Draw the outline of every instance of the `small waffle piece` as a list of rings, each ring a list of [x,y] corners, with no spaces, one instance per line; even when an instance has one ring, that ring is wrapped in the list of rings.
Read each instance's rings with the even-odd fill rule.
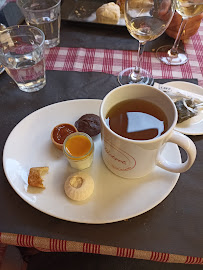
[[[49,167],[32,167],[29,172],[28,178],[28,182],[29,186],[37,187],[41,188],[45,188],[45,186],[43,184],[43,179],[42,177],[46,174],[48,173]]]

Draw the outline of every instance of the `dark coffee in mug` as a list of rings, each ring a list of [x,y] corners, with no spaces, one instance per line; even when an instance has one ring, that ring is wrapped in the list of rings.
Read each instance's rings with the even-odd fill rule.
[[[167,131],[168,127],[168,123],[167,118],[163,110],[156,105],[151,102],[145,100],[139,99],[132,99],[130,100],[122,101],[111,108],[107,114],[105,121],[109,128],[117,134],[121,136],[129,139],[138,140],[147,140],[155,138],[160,136]]]

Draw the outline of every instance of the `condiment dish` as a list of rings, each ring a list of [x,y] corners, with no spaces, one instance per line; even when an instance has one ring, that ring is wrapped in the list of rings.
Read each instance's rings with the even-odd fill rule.
[[[75,126],[68,123],[62,123],[54,127],[51,133],[51,139],[53,143],[58,149],[63,150],[63,142],[65,141],[66,137],[73,133],[78,131],[76,127]]]

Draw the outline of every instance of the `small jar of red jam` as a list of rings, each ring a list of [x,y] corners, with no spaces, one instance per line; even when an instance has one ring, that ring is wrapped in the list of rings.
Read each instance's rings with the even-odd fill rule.
[[[54,128],[51,133],[51,137],[52,141],[56,147],[60,149],[61,151],[63,148],[63,144],[66,138],[66,137],[75,132],[77,132],[77,131],[76,127],[70,124],[66,123],[62,123],[54,127]]]

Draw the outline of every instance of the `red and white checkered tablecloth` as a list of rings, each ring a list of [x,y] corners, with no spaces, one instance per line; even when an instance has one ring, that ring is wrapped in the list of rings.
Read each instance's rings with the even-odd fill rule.
[[[78,48],[56,47],[51,49],[46,49],[46,66],[47,70],[75,71],[82,72],[101,72],[116,75],[123,69],[132,66],[136,66],[137,55],[137,51],[126,51],[118,50],[100,49]],[[203,87],[203,21],[198,32],[185,43],[185,49],[189,56],[189,60],[186,64],[179,66],[169,66],[162,63],[156,57],[155,52],[144,52],[142,66],[151,72],[154,78],[161,79],[159,78],[168,79],[189,79],[194,78],[198,79],[199,85]]]
[[[102,72],[110,74],[117,75],[122,69],[136,65],[137,55],[137,51],[128,51],[116,50],[98,49],[78,48],[56,47],[46,51],[46,66],[47,70],[75,71],[82,72]],[[203,87],[203,20],[197,33],[184,43],[186,51],[189,57],[189,61],[185,64],[180,66],[169,66],[161,63],[156,57],[155,52],[144,52],[143,57],[142,67],[150,71],[155,79],[189,79],[193,78],[198,79],[199,85]],[[5,3],[14,2],[17,0],[5,0]]]

